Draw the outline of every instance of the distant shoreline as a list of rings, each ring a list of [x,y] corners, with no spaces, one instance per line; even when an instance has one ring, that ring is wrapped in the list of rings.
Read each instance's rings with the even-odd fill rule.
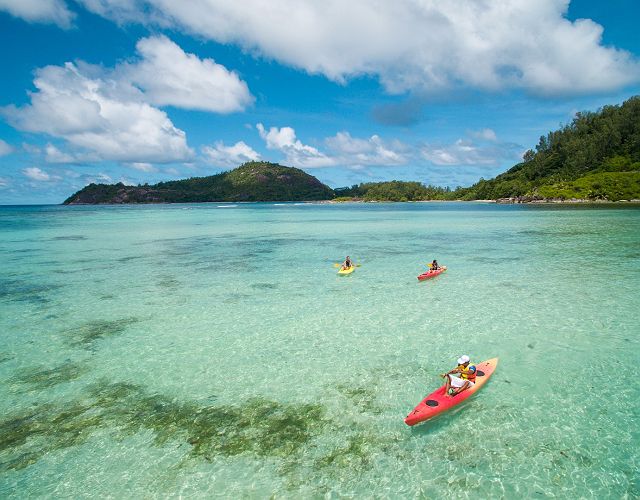
[[[324,200],[302,201],[298,200],[286,201],[279,200],[269,201],[218,201],[196,202],[160,202],[138,203],[75,203],[71,204],[57,203],[51,203],[35,204],[31,203],[21,204],[0,204],[0,207],[56,206],[145,206],[168,205],[214,204],[238,204],[247,205],[260,203],[297,204],[321,205],[358,204],[394,203],[398,204],[405,203],[409,204],[416,203],[465,203],[482,204],[513,205],[517,204],[528,205],[640,205],[640,199],[611,201],[607,200],[584,200],[580,199],[558,200],[514,201],[492,200],[434,200],[400,201],[378,200],[367,201],[360,199],[335,201],[331,200]]]
[[[157,202],[135,203],[81,203],[59,204],[55,206],[116,206],[171,205],[208,204],[241,204],[246,205],[260,203],[297,204],[335,205],[344,204],[407,203],[467,203],[486,204],[509,205],[519,204],[526,205],[581,205],[588,204],[607,205],[620,204],[624,205],[635,204],[640,204],[640,199],[624,200],[613,201],[605,200],[572,199],[566,200],[555,199],[549,200],[535,200],[521,201],[508,199],[450,200],[412,200],[408,201],[376,200],[353,199],[351,200],[311,200],[307,201],[295,200],[286,201],[280,200],[248,201],[217,201],[195,202]],[[22,206],[20,205],[0,205],[1,206]]]
[[[601,205],[614,204],[640,204],[640,199],[624,200],[613,201],[607,200],[571,199],[564,200],[558,199],[541,199],[521,200],[509,198],[503,198],[499,199],[457,200],[428,200],[406,201],[378,200],[366,200],[362,199],[344,200],[337,201],[335,200],[326,200],[308,203],[331,204],[358,203],[445,203],[449,202],[464,203],[478,203],[507,205],[516,204],[550,205],[567,204],[597,204]]]

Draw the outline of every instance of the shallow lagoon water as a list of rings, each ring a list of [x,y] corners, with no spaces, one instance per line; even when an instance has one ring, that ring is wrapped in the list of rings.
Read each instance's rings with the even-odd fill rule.
[[[466,203],[321,205],[266,204],[98,207],[0,207],[0,496],[5,497],[231,497],[318,497],[325,496],[462,498],[557,496],[632,498],[640,496],[638,423],[640,383],[629,370],[640,363],[640,210],[628,206],[504,206]],[[402,420],[463,352],[478,361],[499,355],[499,368],[482,392],[451,413],[411,429]],[[438,278],[419,284],[415,278],[433,257],[450,269]],[[351,276],[338,277],[333,266],[347,254],[363,265]]]

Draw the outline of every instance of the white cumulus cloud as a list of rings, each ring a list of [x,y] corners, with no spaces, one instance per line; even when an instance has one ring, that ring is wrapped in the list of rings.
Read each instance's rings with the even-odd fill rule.
[[[318,150],[317,148],[303,144],[296,136],[295,130],[290,127],[271,127],[268,131],[261,122],[256,125],[261,138],[265,141],[267,149],[277,150],[281,151],[285,156],[287,163],[293,166],[310,168],[317,167],[331,166],[335,165],[334,160]]]
[[[185,133],[174,126],[165,112],[147,103],[139,90],[100,74],[98,69],[85,64],[67,63],[63,66],[48,66],[37,71],[34,83],[38,91],[31,93],[31,104],[20,107],[8,106],[0,110],[12,126],[24,131],[45,133],[63,139],[76,148],[96,154],[97,159],[130,162],[166,162],[186,160],[194,154],[187,144]]]
[[[63,28],[70,28],[75,15],[67,8],[66,3],[62,0],[0,0],[0,11],[4,11],[14,16],[22,19],[28,22],[33,22],[55,24]]]
[[[170,105],[186,109],[195,109],[221,113],[229,113],[243,110],[254,101],[246,83],[240,79],[238,75],[211,59],[199,59],[195,54],[187,54],[176,44],[163,35],[140,39],[136,46],[141,59],[136,62],[122,65],[117,70],[121,76],[143,90],[146,98],[153,104],[161,106]]]
[[[82,62],[66,63],[62,66],[48,66],[37,70],[34,82],[37,91],[30,93],[31,103],[21,107],[9,106],[0,109],[0,114],[15,128],[30,132],[44,133],[67,141],[72,150],[63,152],[53,145],[47,146],[45,153],[48,162],[57,163],[109,160],[131,163],[165,163],[191,160],[195,153],[187,144],[185,132],[175,127],[165,112],[157,107],[166,105],[224,113],[242,110],[254,101],[247,86],[235,73],[209,59],[199,59],[196,55],[186,53],[176,44],[163,35],[141,39],[137,45],[139,58],[107,69]]]
[[[458,85],[494,91],[506,88],[519,88],[538,94],[570,94],[611,90],[640,81],[640,64],[630,53],[602,43],[603,27],[589,19],[567,20],[569,0],[402,0],[382,2],[329,0],[322,2],[314,0],[243,0],[195,0],[187,3],[168,0],[77,0],[89,10],[120,22],[137,22],[175,28],[222,43],[232,43],[285,64],[341,82],[348,78],[365,74],[377,76],[389,92],[404,92],[408,90],[436,90]]]
[[[252,148],[244,142],[240,141],[230,146],[225,146],[223,141],[218,141],[212,146],[206,146],[201,149],[207,161],[212,164],[225,167],[236,167],[241,164],[250,161],[256,161],[260,159],[260,155]]]
[[[41,182],[53,180],[52,179],[51,175],[41,169],[37,167],[28,167],[24,169],[23,168],[22,172],[25,176],[32,180]]]
[[[48,163],[73,163],[77,160],[74,156],[64,152],[60,150],[52,144],[47,144],[45,148],[45,158]]]
[[[413,155],[413,148],[397,140],[387,141],[376,135],[366,138],[352,137],[350,133],[345,131],[339,132],[334,136],[324,139],[325,151],[302,143],[297,137],[295,130],[291,127],[270,127],[268,130],[259,122],[256,126],[268,149],[277,150],[283,153],[287,163],[294,166],[307,168],[320,167],[342,166],[350,168],[356,168],[364,166],[390,166],[406,164]]]
[[[407,161],[407,155],[408,149],[405,145],[398,141],[393,141],[391,145],[384,142],[378,135],[374,135],[366,139],[355,138],[351,136],[349,132],[343,131],[325,140],[326,144],[337,157],[336,162],[352,166],[355,165],[370,166],[379,165],[388,166],[405,164]]]

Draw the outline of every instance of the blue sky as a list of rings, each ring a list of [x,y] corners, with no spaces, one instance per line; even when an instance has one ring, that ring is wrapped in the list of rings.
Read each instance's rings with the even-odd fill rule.
[[[401,179],[454,187],[497,175],[517,162],[525,150],[534,147],[540,135],[569,122],[575,112],[618,103],[640,92],[640,42],[632,25],[640,16],[640,4],[635,0],[543,0],[371,1],[253,0],[201,0],[177,3],[168,0],[0,0],[0,36],[3,77],[0,81],[0,204],[29,203],[57,203],[90,182],[147,183],[217,173],[256,158],[302,168],[333,187],[371,181]]]

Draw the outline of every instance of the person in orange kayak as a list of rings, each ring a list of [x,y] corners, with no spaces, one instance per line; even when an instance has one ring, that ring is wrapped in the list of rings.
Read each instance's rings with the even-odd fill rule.
[[[442,377],[447,379],[446,384],[445,393],[454,396],[459,393],[474,386],[475,382],[477,368],[471,363],[468,355],[462,355],[457,361],[458,366],[452,370],[442,375]]]
[[[346,270],[347,269],[351,268],[353,266],[353,262],[351,260],[349,256],[348,255],[342,265],[342,269]]]
[[[441,268],[440,267],[438,264],[436,259],[434,259],[430,265],[429,263],[429,266],[430,270],[435,271]]]

